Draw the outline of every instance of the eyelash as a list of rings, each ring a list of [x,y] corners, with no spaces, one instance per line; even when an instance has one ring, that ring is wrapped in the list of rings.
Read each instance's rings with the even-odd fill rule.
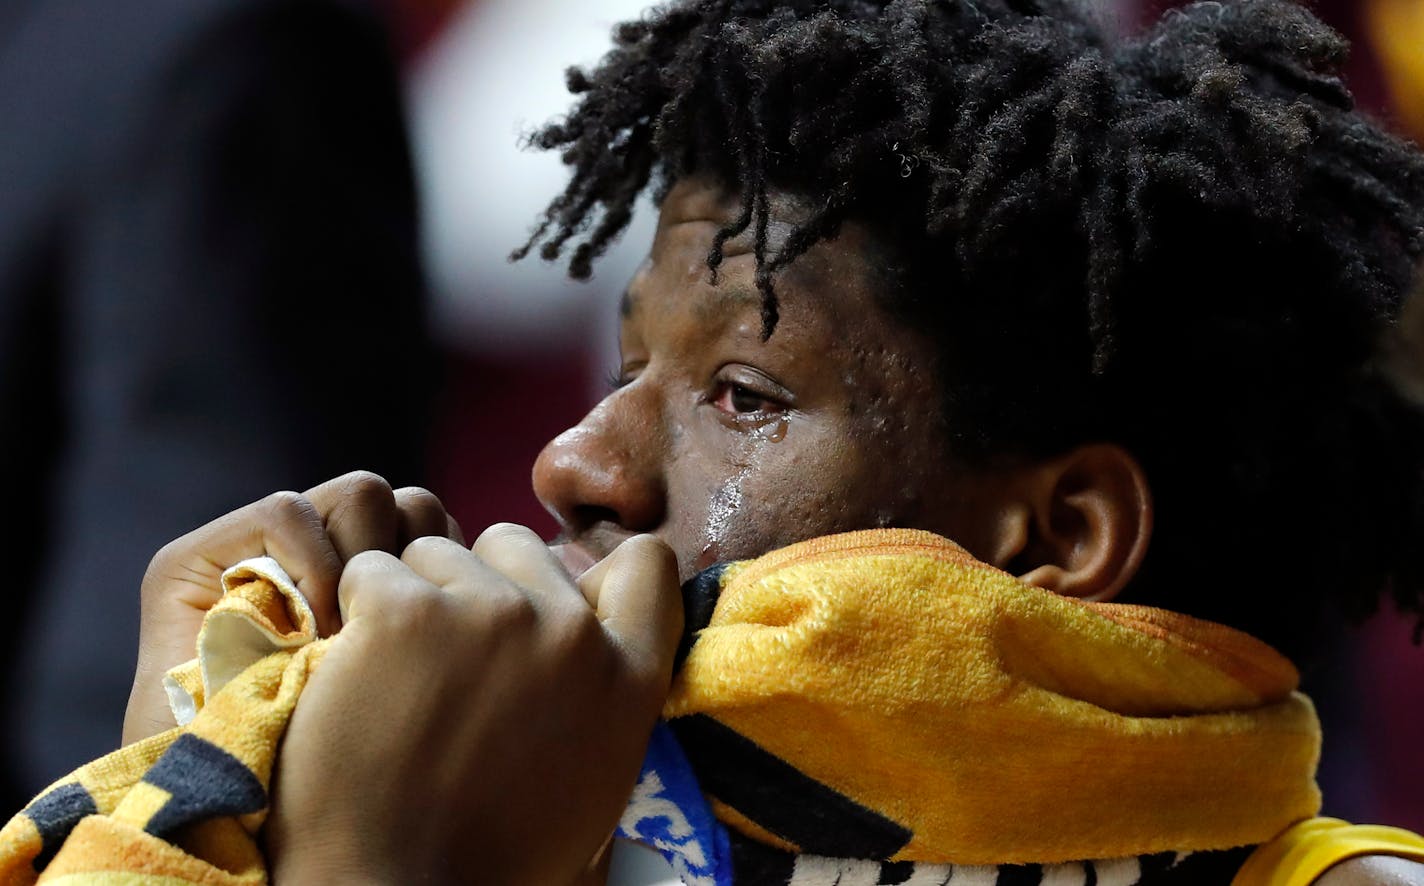
[[[724,414],[736,421],[744,421],[762,418],[784,411],[786,407],[776,398],[765,394],[748,386],[729,380],[721,380],[717,382],[710,403]],[[742,411],[737,408],[734,399],[744,397],[757,401],[762,407],[754,410]],[[725,398],[727,402],[727,409],[720,405]]]
[[[744,421],[763,417],[782,412],[787,408],[777,397],[768,395],[746,385],[731,380],[717,380],[711,397],[708,402],[724,414],[736,421]],[[766,404],[767,408],[744,412],[736,410],[729,398],[728,403],[729,409],[723,409],[718,404],[727,395],[734,397],[740,396],[752,398]],[[630,384],[633,379],[627,376],[620,370],[610,370],[605,373],[604,381],[608,391],[613,393]]]

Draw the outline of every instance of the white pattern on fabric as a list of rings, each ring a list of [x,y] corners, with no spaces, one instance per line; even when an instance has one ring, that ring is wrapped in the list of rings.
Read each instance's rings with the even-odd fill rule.
[[[1093,863],[1096,871],[1098,886],[1132,886],[1141,880],[1141,864],[1138,857],[1098,861]]]
[[[879,863],[860,860],[840,859],[803,855],[796,858],[792,875],[787,886],[822,886],[829,883],[838,886],[878,886],[881,867]]]
[[[670,852],[669,860],[684,884],[688,886],[717,886],[715,878],[699,871],[707,869],[708,859],[695,831],[677,803],[663,796],[664,785],[656,772],[647,771],[636,785],[620,824],[620,831],[626,838],[636,840],[666,853]],[[648,827],[658,822],[666,822],[661,827],[662,834],[655,833],[660,828]]]
[[[947,886],[952,875],[952,866],[937,864],[917,864],[914,872],[910,878],[900,886]]]
[[[1086,886],[1087,880],[1087,871],[1082,863],[1074,862],[1044,866],[1042,874],[1041,886]]]
[[[995,866],[963,866],[955,865],[953,869],[953,873],[948,882],[950,886],[996,886],[998,878],[999,869]]]

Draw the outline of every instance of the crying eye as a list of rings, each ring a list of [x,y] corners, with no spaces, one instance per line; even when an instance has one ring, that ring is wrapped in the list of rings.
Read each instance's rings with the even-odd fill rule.
[[[784,408],[779,402],[740,384],[727,382],[719,385],[713,403],[717,408],[727,414],[736,416],[766,414],[780,411]]]

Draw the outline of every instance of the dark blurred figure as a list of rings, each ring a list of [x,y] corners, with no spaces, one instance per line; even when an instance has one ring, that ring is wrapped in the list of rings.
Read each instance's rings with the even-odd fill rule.
[[[367,10],[336,0],[5,0],[0,5],[0,451],[11,509],[6,532],[5,618],[0,623],[4,724],[4,808],[17,809],[50,779],[116,746],[134,661],[140,579],[152,553],[172,537],[276,488],[301,488],[355,466],[374,468],[398,484],[420,483],[428,389],[411,175],[398,86],[382,26]]]

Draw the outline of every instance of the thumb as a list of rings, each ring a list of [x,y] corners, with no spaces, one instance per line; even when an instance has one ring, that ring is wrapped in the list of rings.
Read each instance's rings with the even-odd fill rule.
[[[656,679],[664,688],[671,677],[674,657],[682,633],[683,613],[676,558],[670,548],[655,536],[644,534],[627,539],[602,562],[583,577],[580,587],[604,627],[623,650],[631,665],[640,675]]]

